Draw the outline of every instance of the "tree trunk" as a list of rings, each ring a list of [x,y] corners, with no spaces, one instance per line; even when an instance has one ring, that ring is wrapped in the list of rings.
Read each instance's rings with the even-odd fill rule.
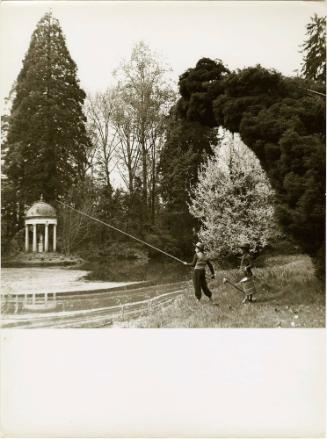
[[[128,185],[129,189],[130,197],[132,197],[134,192],[134,178],[132,166],[132,156],[130,144],[130,137],[129,134],[126,140],[127,157],[127,161],[128,179]]]
[[[151,195],[151,222],[153,226],[155,223],[155,210],[156,190],[156,150],[154,145],[153,149],[152,158],[152,168]]]
[[[142,130],[141,146],[142,150],[142,167],[143,193],[143,197],[144,207],[147,208],[148,204],[148,199],[147,178],[147,154],[145,142],[144,130]]]

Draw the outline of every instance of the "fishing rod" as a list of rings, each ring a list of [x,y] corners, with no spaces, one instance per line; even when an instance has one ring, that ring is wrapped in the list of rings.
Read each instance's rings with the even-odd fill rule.
[[[184,261],[183,261],[176,257],[150,244],[126,232],[121,230],[116,227],[109,224],[90,215],[62,202],[62,201],[58,200],[57,201],[65,207],[67,207],[83,216],[87,217],[92,220],[97,222],[125,235],[159,252],[183,264],[184,266]]]
[[[320,92],[310,89],[306,89],[307,91],[321,96],[326,97],[326,94]]]
[[[322,93],[312,89],[308,88],[301,87],[299,86],[294,86],[297,88],[305,91],[311,93],[313,93],[326,98],[326,94]]]

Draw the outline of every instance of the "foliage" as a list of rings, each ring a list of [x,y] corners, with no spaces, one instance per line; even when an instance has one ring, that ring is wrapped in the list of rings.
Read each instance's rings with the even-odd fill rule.
[[[168,121],[167,138],[161,154],[159,167],[161,179],[160,180],[160,191],[163,203],[161,212],[162,218],[162,225],[175,242],[179,250],[178,254],[185,254],[190,251],[193,244],[191,239],[196,239],[195,231],[197,227],[197,221],[189,214],[188,204],[190,200],[189,193],[192,186],[196,184],[198,176],[198,170],[200,166],[212,152],[212,148],[217,142],[216,130],[205,126],[198,122],[193,122],[185,120],[177,115],[176,111],[172,110]]]
[[[199,61],[194,69],[189,69],[179,77],[179,86],[180,98],[175,106],[171,109],[167,123],[167,131],[166,140],[161,153],[159,168],[160,176],[160,193],[163,201],[162,216],[163,226],[176,244],[178,249],[177,253],[184,256],[191,251],[193,245],[192,241],[196,239],[196,233],[198,226],[198,222],[189,212],[188,205],[190,201],[189,193],[192,186],[196,184],[199,167],[212,152],[212,148],[217,144],[217,129],[212,127],[214,120],[212,104],[212,99],[219,91],[219,84],[228,72],[221,62],[204,58]]]
[[[213,255],[225,256],[238,253],[240,244],[245,240],[249,242],[252,251],[257,251],[265,247],[275,234],[274,221],[273,194],[268,179],[255,155],[245,145],[238,136],[225,132],[220,143],[214,154],[201,169],[199,180],[192,193],[190,212],[201,221],[200,238]]]
[[[287,78],[281,78],[276,84],[275,91],[266,89],[264,85],[262,91],[263,97],[261,107],[254,107],[248,103],[242,107],[237,104],[241,98],[234,92],[233,84],[227,78],[226,93],[215,101],[214,105],[217,122],[228,129],[239,132],[244,142],[255,152],[268,175],[277,196],[276,214],[285,232],[296,239],[307,253],[314,256],[320,247],[324,236],[325,152],[324,154],[325,137],[324,132],[325,128],[324,103],[321,97],[313,95],[309,96],[298,88],[299,80],[294,80]],[[252,69],[247,75],[257,77],[257,72]],[[245,72],[241,72],[237,82],[241,82]],[[275,72],[266,71],[266,75],[276,76]],[[287,89],[288,96],[284,96]],[[302,83],[302,87],[307,84]]]
[[[325,83],[326,79],[326,17],[320,17],[315,14],[311,19],[310,23],[306,27],[306,39],[302,45],[303,61],[301,68],[301,72],[304,78],[322,82]]]
[[[243,141],[256,154],[268,176],[271,184],[276,193],[276,213],[285,233],[296,239],[305,252],[312,256],[321,268],[324,261],[318,262],[324,254],[325,200],[325,103],[322,97],[307,90],[314,90],[324,93],[324,88],[321,83],[298,78],[288,78],[273,70],[269,70],[259,66],[251,67],[231,72],[221,66],[221,62],[204,62],[214,71],[218,66],[223,73],[216,78],[209,81],[208,92],[203,91],[202,76],[194,74],[198,70],[202,71],[200,60],[196,67],[185,72],[186,80],[191,77],[188,87],[181,87],[181,98],[176,105],[181,119],[204,127],[221,126],[235,133],[239,133]],[[205,97],[201,101],[196,98],[201,89]],[[206,104],[207,112],[203,111]]]
[[[67,255],[68,255],[85,245],[92,236],[93,228],[93,224],[87,217],[80,214],[73,210],[68,206],[83,212],[88,215],[94,216],[96,208],[96,188],[90,179],[86,178],[85,182],[81,182],[76,186],[72,187],[63,201],[68,207],[58,203],[58,207],[57,211],[58,217],[58,249]]]
[[[19,219],[17,213],[19,207],[19,203],[17,201],[16,192],[13,187],[11,183],[5,178],[1,182],[1,251],[2,255],[7,254],[10,249],[10,242],[14,235],[19,230],[22,225],[19,224]]]
[[[48,12],[39,22],[32,36],[29,48],[23,62],[23,66],[15,83],[14,97],[9,120],[8,133],[4,147],[7,149],[5,167],[5,172],[16,193],[17,200],[23,205],[34,202],[42,193],[47,201],[51,202],[65,195],[76,181],[84,179],[86,163],[86,154],[89,147],[89,140],[86,134],[84,117],[82,107],[85,96],[76,77],[77,68],[68,51],[64,37],[58,21]]]
[[[201,58],[194,68],[189,69],[179,77],[179,90],[181,97],[178,102],[177,109],[179,116],[190,121],[196,121],[210,127],[216,126],[215,117],[213,111],[212,103],[214,99],[221,91],[221,81],[225,78],[229,71],[220,60],[216,61],[206,58]]]

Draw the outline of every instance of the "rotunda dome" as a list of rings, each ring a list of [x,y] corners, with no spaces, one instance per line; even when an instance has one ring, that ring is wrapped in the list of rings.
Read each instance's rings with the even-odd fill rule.
[[[42,217],[52,218],[57,216],[56,213],[55,209],[49,204],[45,203],[41,197],[41,200],[36,202],[28,209],[26,213],[25,218]]]

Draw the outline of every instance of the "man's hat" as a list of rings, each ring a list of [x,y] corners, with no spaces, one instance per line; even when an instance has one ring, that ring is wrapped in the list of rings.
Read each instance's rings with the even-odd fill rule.
[[[204,244],[200,242],[199,241],[196,245],[197,248],[202,251],[204,250]]]

